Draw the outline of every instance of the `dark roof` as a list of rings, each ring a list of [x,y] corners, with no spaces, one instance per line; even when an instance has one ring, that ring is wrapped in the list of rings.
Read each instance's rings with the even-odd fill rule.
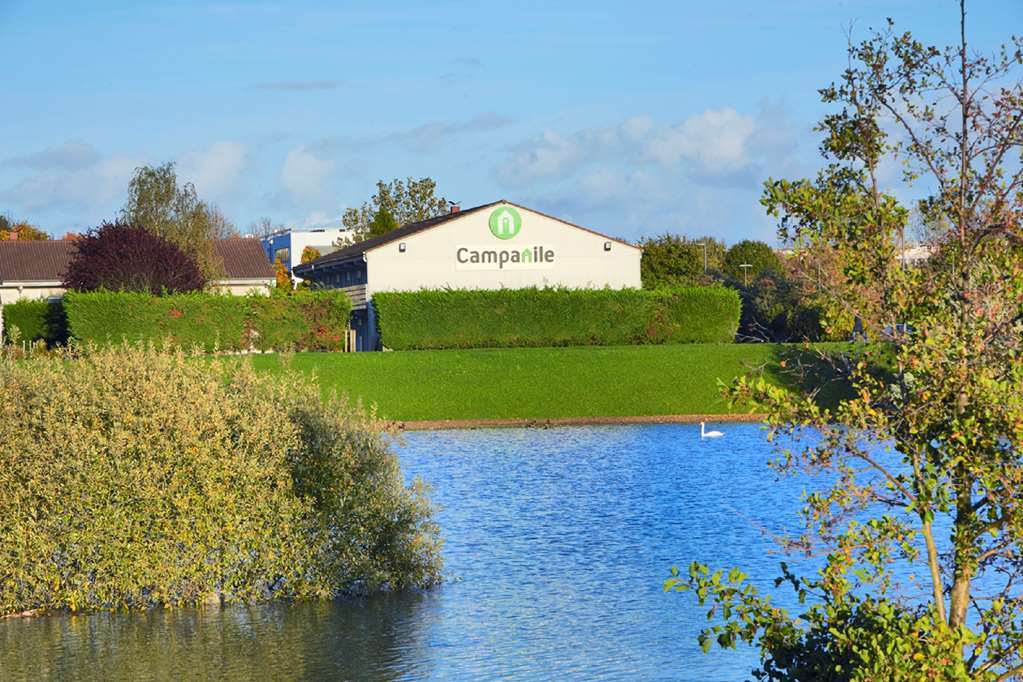
[[[62,281],[68,264],[74,252],[74,242],[62,240],[30,241],[6,241],[0,241],[0,282],[55,281]]]
[[[0,282],[62,281],[67,267],[74,254],[75,242],[66,240],[30,241],[0,241]],[[223,260],[225,279],[273,279],[274,272],[259,241],[255,239],[236,238],[214,242],[217,255]]]
[[[312,266],[319,267],[332,263],[344,261],[357,257],[371,249],[410,235],[436,226],[453,219],[491,207],[501,202],[492,203],[450,213],[413,223],[406,224],[384,235],[370,238],[321,257],[309,263],[297,266],[293,269],[298,274]]]
[[[223,260],[225,279],[270,279],[274,278],[274,272],[261,243],[258,239],[248,238],[236,238],[214,241],[217,255]]]
[[[504,200],[494,202],[404,225],[384,235],[374,237],[321,257],[309,263],[296,266],[293,271],[299,275],[312,269],[357,258],[369,250],[422,231],[427,230],[454,219],[502,204],[507,204],[545,217],[614,241],[636,248],[633,244],[569,222],[548,214]]]

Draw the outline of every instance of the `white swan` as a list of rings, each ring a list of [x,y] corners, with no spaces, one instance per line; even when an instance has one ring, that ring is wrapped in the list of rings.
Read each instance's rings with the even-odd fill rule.
[[[706,438],[716,438],[724,436],[723,432],[714,430],[710,431],[705,431],[705,422],[700,421],[701,431],[701,439]]]

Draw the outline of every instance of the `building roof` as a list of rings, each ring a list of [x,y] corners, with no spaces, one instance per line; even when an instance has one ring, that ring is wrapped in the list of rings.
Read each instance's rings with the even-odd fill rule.
[[[357,258],[366,252],[392,242],[435,227],[458,218],[503,204],[526,210],[598,236],[635,248],[640,248],[623,240],[577,225],[556,217],[502,199],[497,201],[470,208],[449,213],[421,221],[404,225],[386,234],[368,239],[326,255],[309,263],[296,266],[293,271],[299,275],[313,269]]]
[[[214,245],[218,256],[222,259],[224,267],[224,274],[226,279],[273,279],[274,271],[259,240],[244,238],[235,238],[215,241]]]
[[[0,283],[11,282],[47,282],[62,281],[68,265],[75,252],[75,242],[67,240],[49,240],[45,241],[0,241]],[[274,272],[259,241],[254,239],[239,238],[214,241],[216,253],[223,261],[225,279],[273,279]]]
[[[74,252],[74,242],[65,240],[27,241],[6,241],[0,241],[0,283],[13,281],[18,282],[41,281],[51,282],[62,281],[68,264]]]

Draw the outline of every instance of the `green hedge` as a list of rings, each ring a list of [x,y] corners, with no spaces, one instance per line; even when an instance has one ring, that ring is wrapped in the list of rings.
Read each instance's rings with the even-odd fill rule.
[[[144,342],[162,343],[166,340],[174,347],[230,351],[247,349],[276,350],[292,347],[297,350],[337,350],[342,347],[351,309],[350,302],[342,292],[297,292],[291,295],[271,296],[234,296],[223,294],[189,293],[160,296],[130,292],[70,292],[63,298],[71,336],[80,341],[97,343]]]
[[[694,287],[658,290],[572,290],[559,288],[502,290],[433,290],[375,293],[373,299],[383,346],[396,350],[494,347],[652,344],[732,342],[738,326],[740,303],[736,290],[719,287]]]
[[[4,342],[10,342],[12,328],[17,327],[19,341],[34,342],[40,340],[45,341],[48,346],[53,346],[66,342],[68,336],[67,319],[60,301],[50,301],[45,300],[22,300],[2,307]]]

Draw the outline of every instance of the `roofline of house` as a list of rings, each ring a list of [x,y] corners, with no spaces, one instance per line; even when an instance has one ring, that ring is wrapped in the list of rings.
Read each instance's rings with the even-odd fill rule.
[[[0,280],[0,287],[24,287],[28,286],[41,287],[63,287],[64,285],[63,281],[57,280]]]
[[[623,240],[570,222],[534,209],[520,205],[505,199],[501,199],[496,201],[449,214],[438,216],[423,222],[440,218],[447,218],[408,233],[396,234],[405,226],[401,226],[387,235],[382,235],[384,239],[360,251],[355,252],[343,259],[335,259],[319,265],[323,270],[331,266],[344,264],[365,256],[365,254],[404,238],[410,238],[440,227],[469,214],[488,208],[506,204],[519,209],[525,210],[580,230],[623,245],[642,252],[642,248]],[[293,268],[294,273],[301,276],[303,272],[311,272],[317,268],[317,260],[310,263],[301,264]],[[332,254],[326,254],[320,258],[329,258]]]

